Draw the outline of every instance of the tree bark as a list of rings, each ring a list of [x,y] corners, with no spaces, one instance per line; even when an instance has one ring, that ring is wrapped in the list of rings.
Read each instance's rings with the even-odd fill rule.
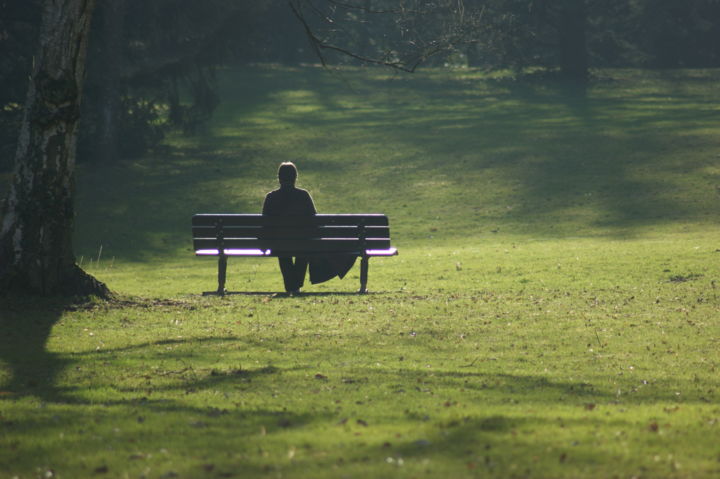
[[[74,216],[74,172],[77,131],[88,34],[94,0],[46,0],[43,6],[39,51],[35,58],[15,160],[14,179],[2,209],[2,222],[0,226],[0,291],[12,290],[45,295],[109,295],[107,287],[80,269],[76,264],[72,243]]]
[[[125,0],[105,0],[98,8],[102,23],[102,52],[100,80],[101,90],[99,98],[99,120],[97,152],[99,157],[94,160],[103,163],[115,163],[119,157],[118,119],[121,106],[121,78],[124,55],[122,42],[124,30],[125,8],[126,4]]]

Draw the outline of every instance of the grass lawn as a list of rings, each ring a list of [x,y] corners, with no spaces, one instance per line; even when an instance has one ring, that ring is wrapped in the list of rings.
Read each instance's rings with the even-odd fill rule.
[[[488,478],[708,478],[720,476],[720,243],[717,232],[720,185],[720,71],[601,71],[583,96],[542,81],[494,77],[470,70],[431,70],[407,76],[382,70],[350,69],[329,73],[319,69],[260,66],[220,74],[224,102],[212,123],[198,136],[169,138],[166,147],[144,158],[114,166],[81,165],[78,174],[77,255],[83,266],[118,293],[117,301],[76,304],[58,299],[0,298],[0,478],[356,478]],[[258,212],[265,193],[274,187],[277,164],[294,160],[300,169],[299,185],[310,190],[321,213],[376,212],[388,214],[400,256],[370,260],[369,295],[357,295],[358,267],[344,280],[309,286],[301,296],[273,295],[283,287],[275,259],[230,259],[227,287],[237,293],[222,298],[199,295],[216,287],[216,263],[192,256],[189,219],[196,212]]]

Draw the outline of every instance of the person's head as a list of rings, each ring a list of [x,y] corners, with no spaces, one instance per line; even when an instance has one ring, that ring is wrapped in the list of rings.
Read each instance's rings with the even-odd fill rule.
[[[294,185],[296,181],[298,174],[296,166],[291,162],[284,162],[280,164],[278,171],[278,179],[281,185]]]

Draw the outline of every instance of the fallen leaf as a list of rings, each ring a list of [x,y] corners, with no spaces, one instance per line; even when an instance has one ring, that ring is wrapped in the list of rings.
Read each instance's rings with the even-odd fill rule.
[[[323,375],[324,374],[317,373],[314,377],[316,378],[314,379],[324,380],[328,379],[327,376]]]

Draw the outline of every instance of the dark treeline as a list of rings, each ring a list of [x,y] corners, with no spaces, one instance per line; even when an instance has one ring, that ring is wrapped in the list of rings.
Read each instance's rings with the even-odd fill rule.
[[[214,72],[218,66],[263,61],[283,63],[296,63],[313,59],[302,27],[285,1],[219,0],[98,0],[94,14],[88,52],[87,76],[84,90],[81,132],[78,148],[78,161],[110,162],[120,158],[137,156],[159,142],[168,128],[178,128],[192,133],[207,120],[219,101],[214,86]],[[0,168],[6,170],[11,166],[40,25],[42,0],[0,0]]]
[[[442,0],[431,2],[416,0],[263,0],[98,0],[91,31],[79,151],[79,161],[110,162],[126,157],[135,157],[157,145],[168,128],[178,128],[191,133],[202,127],[220,101],[213,82],[217,67],[262,62],[296,65],[304,62],[379,63],[413,71],[418,65],[435,65],[449,62],[488,69],[539,66],[574,82],[586,82],[591,68],[608,67],[674,68],[718,66],[720,57],[720,4],[717,0]],[[12,162],[39,27],[41,0],[0,0],[0,169],[8,169]]]

